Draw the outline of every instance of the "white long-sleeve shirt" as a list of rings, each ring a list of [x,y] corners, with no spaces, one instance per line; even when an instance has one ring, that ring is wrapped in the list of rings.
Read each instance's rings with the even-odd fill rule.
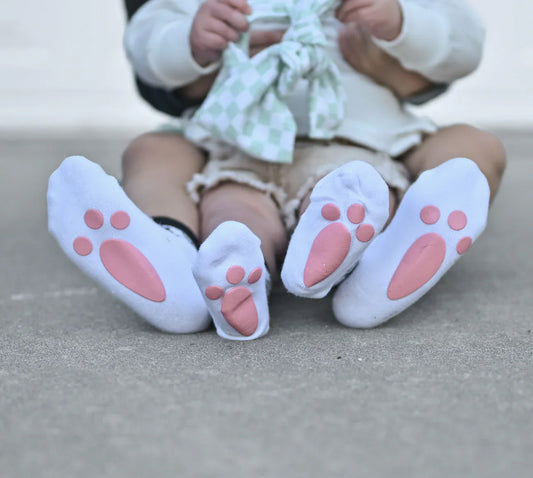
[[[399,0],[403,15],[402,31],[394,41],[374,40],[377,45],[399,61],[407,69],[415,71],[436,83],[450,83],[474,71],[480,62],[484,40],[484,29],[478,15],[463,0]],[[202,67],[196,63],[192,55],[189,38],[194,17],[203,0],[150,0],[134,15],[126,30],[124,41],[127,55],[137,75],[150,85],[172,89],[186,85],[219,68],[218,63]],[[339,68],[347,97],[344,119],[335,135],[395,156],[419,143],[422,133],[435,131],[435,126],[429,119],[418,117],[408,111],[389,89],[378,84],[356,71],[343,59],[338,47],[337,37],[341,24],[334,17],[324,20],[323,26],[328,42],[328,51]],[[298,134],[305,137],[309,127],[306,81],[302,79],[302,83],[293,97],[287,100],[298,126]],[[252,29],[279,29],[288,25],[262,22],[250,25]]]

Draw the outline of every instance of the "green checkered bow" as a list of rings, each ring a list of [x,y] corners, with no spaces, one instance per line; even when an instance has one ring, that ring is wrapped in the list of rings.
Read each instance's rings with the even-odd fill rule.
[[[332,15],[339,0],[315,0],[251,1],[252,14],[249,19],[251,24],[254,20],[290,21],[289,27],[280,43],[271,46],[249,59],[248,49],[249,35],[244,33],[238,43],[230,44],[223,56],[223,66],[208,96],[193,118],[193,124],[207,130],[211,136],[233,145],[254,157],[273,162],[290,163],[292,159],[297,126],[285,100],[294,92],[298,82],[303,79],[308,81],[308,96],[310,128],[309,136],[318,139],[331,139],[344,116],[345,93],[341,83],[338,69],[326,50],[327,40],[322,29],[322,20],[327,14]]]

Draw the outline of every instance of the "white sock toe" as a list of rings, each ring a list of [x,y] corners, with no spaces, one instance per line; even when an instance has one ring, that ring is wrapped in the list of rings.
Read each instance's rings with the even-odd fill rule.
[[[282,281],[289,292],[302,297],[317,298],[323,297],[353,269],[363,252],[383,227],[389,215],[389,193],[388,186],[376,170],[366,162],[354,161],[333,171],[318,182],[312,192],[309,205],[302,216],[291,238],[281,274]]]
[[[418,300],[436,284],[445,273],[479,236],[485,228],[488,211],[490,191],[485,177],[474,162],[465,158],[454,158],[431,170],[424,172],[406,193],[392,221],[385,231],[368,247],[355,270],[338,288],[333,298],[333,307],[336,318],[345,325],[353,327],[375,327],[401,312]]]
[[[48,191],[48,209],[49,229],[67,256],[83,271],[154,326],[164,331],[178,333],[190,333],[206,329],[210,321],[203,299],[192,275],[192,265],[198,252],[185,235],[175,234],[164,229],[139,210],[126,195],[115,178],[106,174],[100,166],[81,156],[66,158],[58,169],[50,176]]]
[[[269,329],[268,286],[269,276],[260,247],[260,239],[244,224],[233,221],[228,221],[219,225],[204,242],[200,248],[197,259],[193,267],[193,273],[203,294],[219,335],[224,338],[234,340],[251,340],[266,334]]]

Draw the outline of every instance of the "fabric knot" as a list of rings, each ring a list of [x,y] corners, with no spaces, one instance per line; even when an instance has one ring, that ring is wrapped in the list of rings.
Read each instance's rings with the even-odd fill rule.
[[[286,41],[293,41],[297,42],[303,46],[323,46],[327,44],[327,41],[322,28],[321,20],[317,12],[306,10],[302,11],[302,8],[295,8],[290,16],[291,25],[285,34],[283,40]]]
[[[344,116],[344,105],[345,95],[340,80],[340,73],[325,49],[327,42],[322,26],[323,16],[332,13],[337,0],[290,0],[267,3],[263,0],[250,3],[254,17],[250,21],[263,18],[289,22],[289,27],[280,43],[267,48],[252,58],[248,55],[248,34],[243,35],[239,42],[228,47],[223,55],[223,66],[208,96],[193,118],[195,127],[185,132],[190,139],[199,141],[204,140],[198,134],[198,126],[205,129],[211,136],[234,145],[256,158],[276,162],[291,162],[297,130],[296,124],[286,103],[286,98],[294,93],[300,81],[308,81],[310,137],[320,139],[331,139]]]

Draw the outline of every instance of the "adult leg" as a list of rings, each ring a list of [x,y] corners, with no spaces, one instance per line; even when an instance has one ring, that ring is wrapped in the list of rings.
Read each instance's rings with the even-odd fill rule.
[[[467,157],[477,165],[488,181],[491,201],[493,200],[498,190],[506,166],[506,157],[503,145],[495,136],[489,133],[468,125],[456,125],[443,128],[433,135],[429,136],[417,147],[405,156],[404,162],[414,180],[423,172],[433,168],[455,157]]]
[[[268,296],[269,290],[269,273],[277,274],[276,259],[286,249],[286,233],[278,208],[272,199],[265,193],[241,184],[226,182],[205,193],[200,203],[202,236],[205,240],[200,248],[193,271],[215,324],[218,334],[224,338],[236,340],[247,340],[257,338],[267,333],[269,328]]]
[[[202,164],[201,153],[180,138],[174,141],[167,135],[148,134],[139,138],[132,143],[124,155],[124,174],[126,194],[114,178],[108,175],[97,165],[81,157],[67,158],[50,179],[48,197],[50,230],[71,260],[96,281],[153,325],[165,331],[183,333],[199,331],[207,327],[209,320],[206,307],[192,274],[192,265],[197,255],[196,248],[185,234],[175,229],[165,230],[147,216],[166,216],[182,222],[198,234],[198,215],[196,206],[185,194],[185,183]],[[175,168],[181,153],[183,168]]]
[[[123,188],[132,201],[144,212],[150,217],[161,216],[168,217],[184,224],[198,237],[200,233],[198,207],[187,193],[186,185],[193,175],[201,170],[205,161],[204,155],[199,149],[184,138],[176,134],[168,133],[147,133],[133,140],[124,153],[123,158]]]
[[[427,139],[418,147],[406,155],[405,162],[415,181],[404,197],[390,225],[368,248],[354,272],[341,284],[334,297],[333,306],[336,317],[344,324],[355,327],[370,327],[378,325],[399,313],[414,303],[435,285],[446,272],[469,248],[485,228],[489,203],[497,192],[505,166],[505,154],[500,142],[493,136],[466,125],[457,125],[442,130]]]

